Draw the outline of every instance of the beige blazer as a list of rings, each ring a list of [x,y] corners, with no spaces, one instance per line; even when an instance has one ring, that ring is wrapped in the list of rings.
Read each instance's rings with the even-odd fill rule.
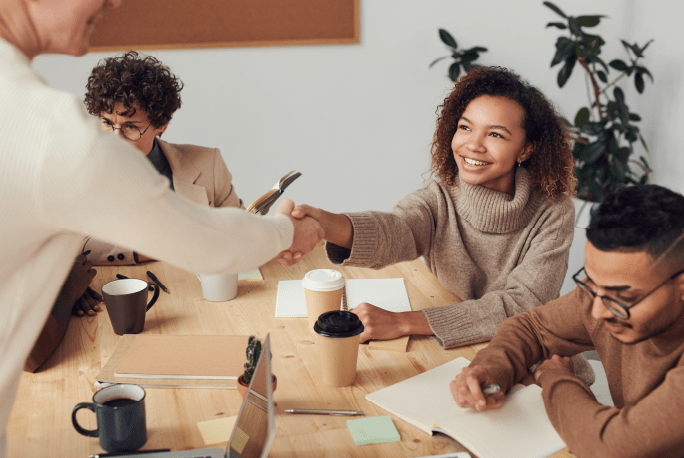
[[[167,159],[172,171],[172,180],[175,191],[197,203],[213,207],[235,207],[244,208],[243,202],[237,195],[232,184],[232,176],[223,159],[219,149],[188,145],[173,144],[157,139],[160,148]],[[87,258],[92,261],[94,265],[129,265],[135,263],[133,251],[98,240],[89,239],[83,249],[92,251]]]

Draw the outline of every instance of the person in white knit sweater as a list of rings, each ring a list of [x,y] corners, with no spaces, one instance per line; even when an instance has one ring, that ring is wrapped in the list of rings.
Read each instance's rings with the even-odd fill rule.
[[[312,219],[302,222],[289,217],[293,202],[284,200],[274,216],[256,216],[236,208],[214,209],[191,202],[170,190],[167,182],[136,149],[126,142],[100,130],[98,121],[87,113],[81,101],[74,95],[51,89],[31,67],[31,59],[40,54],[53,53],[80,56],[87,52],[90,35],[108,7],[120,6],[120,0],[0,0],[0,435],[0,458],[5,456],[7,423],[24,363],[77,256],[87,235],[142,251],[152,257],[197,273],[239,272],[259,266],[284,250],[288,250],[287,260],[291,263],[312,249],[322,236],[320,225]]]

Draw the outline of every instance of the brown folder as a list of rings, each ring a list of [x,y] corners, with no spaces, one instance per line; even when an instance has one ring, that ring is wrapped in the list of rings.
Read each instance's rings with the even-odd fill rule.
[[[246,359],[245,352],[249,336],[143,335],[127,335],[121,337],[115,351],[96,378],[99,383],[131,383],[146,387],[160,387],[235,388],[237,378],[242,373]]]

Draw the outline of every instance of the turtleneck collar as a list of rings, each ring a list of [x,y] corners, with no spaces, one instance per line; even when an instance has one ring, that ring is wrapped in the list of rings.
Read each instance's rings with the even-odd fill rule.
[[[464,182],[458,176],[458,187],[449,188],[457,203],[457,210],[460,217],[467,221],[478,230],[489,233],[507,233],[521,229],[527,225],[529,221],[544,201],[543,197],[532,191],[527,169],[518,166],[515,176],[515,192],[513,196],[505,193],[489,189],[481,185],[472,185]]]

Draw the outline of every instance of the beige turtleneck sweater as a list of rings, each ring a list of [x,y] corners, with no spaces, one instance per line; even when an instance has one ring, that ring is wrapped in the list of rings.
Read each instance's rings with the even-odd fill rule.
[[[403,199],[388,213],[373,211],[347,214],[353,224],[354,238],[351,251],[327,242],[326,251],[331,262],[344,265],[377,268],[423,256],[427,265],[443,286],[464,301],[458,304],[423,310],[435,335],[444,347],[448,348],[490,340],[505,319],[557,298],[567,269],[569,252],[574,232],[574,206],[567,196],[554,203],[531,191],[526,168],[518,168],[515,178],[515,195],[511,195],[461,182],[458,187],[445,187],[430,179],[421,189]]]

